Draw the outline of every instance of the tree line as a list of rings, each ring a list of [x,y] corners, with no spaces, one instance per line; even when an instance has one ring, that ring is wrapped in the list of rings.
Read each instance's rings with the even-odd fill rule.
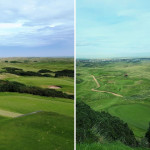
[[[22,76],[33,76],[46,77],[50,77],[53,75],[47,74],[43,74],[39,72],[29,71],[24,71],[23,69],[19,69],[14,67],[3,67],[5,68],[1,68],[5,70],[2,72],[9,73]]]
[[[150,146],[150,126],[149,128],[145,135],[145,136],[141,141],[137,141],[132,130],[129,127],[127,123],[125,123],[117,117],[113,116],[112,116],[107,112],[101,111],[103,112],[98,112],[91,109],[90,106],[86,105],[85,103],[81,101],[77,101],[76,108],[76,112],[77,120],[76,118],[77,124],[77,141],[78,143],[85,142],[97,142],[101,140],[99,139],[104,139],[110,142],[117,141],[119,141],[129,146],[134,147],[146,147]]]
[[[53,76],[49,73],[55,73],[55,77],[67,76],[68,77],[74,77],[74,71],[72,70],[65,70],[53,72],[53,71],[46,69],[42,69],[36,72],[32,71],[25,71],[22,69],[17,68],[13,67],[3,67],[5,68],[1,68],[5,70],[0,72],[2,72],[14,74],[22,76],[32,76],[47,77],[51,77]]]
[[[61,91],[57,91],[53,89],[43,88],[32,86],[28,86],[24,84],[18,82],[12,81],[8,81],[0,80],[0,92],[11,92],[26,93],[36,95],[51,97],[57,97],[64,98],[73,99],[74,97],[73,95],[69,95],[65,93],[64,93]]]
[[[57,71],[55,73],[55,77],[67,76],[68,77],[74,77],[74,70],[69,70],[65,69],[67,70]]]

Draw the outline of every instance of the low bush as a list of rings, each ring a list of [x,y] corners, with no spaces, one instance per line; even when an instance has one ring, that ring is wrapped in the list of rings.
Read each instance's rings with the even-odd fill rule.
[[[36,76],[43,77],[41,76],[46,77],[51,77],[51,75],[49,74],[42,74],[38,72],[28,71],[24,71],[21,69],[16,68],[12,67],[5,67],[1,69],[4,69],[6,73],[17,74],[15,75],[26,76]]]
[[[55,73],[55,77],[65,76],[70,77],[74,77],[74,70],[64,70],[60,71],[56,71]]]
[[[21,63],[23,62],[17,61],[10,61],[10,63]]]
[[[147,138],[148,145],[150,148],[150,124],[149,122],[149,127],[145,135],[146,140]]]
[[[61,91],[57,91],[53,89],[44,89],[39,87],[31,86],[27,86],[21,83],[13,81],[13,82],[8,81],[0,80],[0,92],[13,92],[26,93],[36,95],[51,97],[57,97],[64,98],[73,99],[74,97],[73,95],[69,95],[65,93],[64,93]]]
[[[134,135],[132,131],[128,126],[127,123],[125,123],[117,117],[111,116],[109,113],[105,112],[97,112],[91,109],[90,106],[89,106],[84,103],[80,101],[77,101],[76,111],[77,121],[77,142],[82,142],[89,141],[93,142],[94,141],[99,141],[100,137],[103,137],[109,141],[120,141],[125,144],[131,146],[137,146],[138,144],[137,140],[136,140]]]
[[[41,73],[52,73],[53,71],[46,69],[42,69],[37,72]]]

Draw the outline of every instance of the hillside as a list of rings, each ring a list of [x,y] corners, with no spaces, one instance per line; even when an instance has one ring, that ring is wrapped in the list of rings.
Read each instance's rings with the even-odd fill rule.
[[[149,73],[150,59],[135,59],[101,60],[86,60],[78,60],[77,65],[77,101],[82,101],[89,105],[92,109],[99,112],[104,111],[109,113],[113,116],[119,117],[123,121],[128,124],[129,127],[133,132],[137,140],[140,141],[144,137],[149,125],[150,119],[149,112],[150,114],[150,96],[149,92],[150,84],[150,71]]]
[[[67,69],[74,70],[73,59],[69,58],[8,58],[2,59],[0,59],[0,123],[0,149],[5,150],[18,150],[22,149],[27,150],[40,149],[49,150],[53,149],[62,150],[70,150],[74,148],[74,103],[73,99],[74,89],[74,78],[70,77],[65,74],[65,76],[55,77],[55,71],[61,71]]]

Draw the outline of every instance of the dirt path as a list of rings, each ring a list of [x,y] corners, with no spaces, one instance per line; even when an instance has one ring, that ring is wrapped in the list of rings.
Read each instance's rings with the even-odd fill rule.
[[[94,75],[90,75],[92,76],[94,81],[96,82],[97,86],[98,89],[100,86],[99,82],[97,80]]]
[[[38,111],[33,112],[25,114],[23,114],[16,117],[19,117],[27,116],[41,112],[44,112],[40,110]]]
[[[14,118],[19,116],[23,114],[19,113],[18,113],[4,110],[0,109],[0,116],[9,117]]]
[[[111,92],[107,91],[103,91],[92,89],[91,88],[92,91],[104,93],[108,93],[119,97],[123,97],[124,96]]]
[[[111,92],[107,91],[103,91],[94,89],[90,89],[95,92],[108,93],[114,95],[115,96],[122,97],[124,96]],[[94,75],[92,75],[93,79],[96,83],[97,84],[97,88],[101,87],[100,86],[99,82],[97,80]]]

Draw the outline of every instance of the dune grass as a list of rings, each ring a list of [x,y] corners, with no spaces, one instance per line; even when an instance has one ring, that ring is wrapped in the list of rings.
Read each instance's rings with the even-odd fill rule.
[[[94,110],[99,111],[103,111],[101,110],[107,111],[111,114],[118,117],[128,123],[137,138],[142,138],[147,130],[150,119],[149,112],[150,114],[150,91],[149,93],[150,85],[150,74],[149,69],[150,61],[142,61],[137,63],[127,62],[113,62],[108,64],[102,65],[95,62],[90,68],[90,62],[86,63],[82,62],[78,62],[77,67],[77,81],[80,81],[77,84],[77,100],[81,100],[91,106]],[[113,92],[121,95],[124,97],[118,97],[114,95],[107,93],[103,93],[91,91],[91,89]],[[96,84],[91,75],[94,75],[100,85],[98,89]],[[123,76],[127,73],[127,77]]]
[[[21,58],[17,57],[19,58],[1,58],[0,60],[1,66],[1,68],[6,67],[14,67],[22,69],[26,71],[37,71],[41,69],[49,69],[53,71],[63,70],[65,69],[69,69],[73,70],[74,68],[74,59],[72,58],[31,58],[27,57],[25,58]],[[18,61],[22,63],[10,63],[10,61]],[[5,62],[7,59],[8,63]]]
[[[149,150],[145,148],[132,148],[122,144],[118,142],[114,143],[106,143],[100,144],[102,143],[97,143],[85,144],[87,143],[81,144],[77,144],[77,150]]]

